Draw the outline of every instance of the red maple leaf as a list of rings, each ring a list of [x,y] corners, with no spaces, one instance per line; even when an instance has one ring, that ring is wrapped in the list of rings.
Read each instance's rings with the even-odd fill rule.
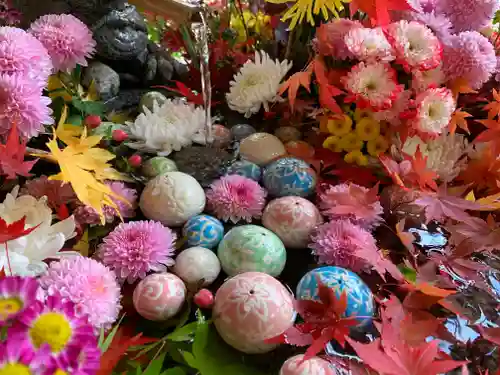
[[[319,102],[322,108],[326,108],[332,112],[340,114],[344,112],[342,110],[334,98],[335,97],[344,93],[344,92],[329,82],[327,70],[323,61],[319,56],[312,63],[313,70],[319,87]]]
[[[30,161],[24,161],[24,159],[26,148],[26,141],[24,140],[20,141],[16,124],[13,124],[5,145],[0,144],[0,174],[5,175],[7,179],[15,179],[17,175],[27,177],[31,176],[29,172],[37,161],[37,159]]]
[[[497,155],[500,150],[500,117],[496,120],[489,119],[483,120],[478,120],[476,121],[484,125],[487,129],[481,133],[474,139],[474,143],[480,143],[491,142],[492,148]]]
[[[406,176],[406,180],[414,184],[419,186],[421,190],[425,190],[429,188],[433,190],[437,190],[438,188],[435,180],[439,177],[436,172],[432,171],[427,168],[427,161],[428,157],[424,157],[420,150],[420,149],[417,145],[417,149],[413,157],[406,156],[405,159],[411,162],[412,167],[410,172]]]
[[[172,81],[176,84],[177,88],[167,87],[169,86],[152,86],[152,88],[160,88],[175,92],[183,96],[190,102],[197,105],[204,105],[202,93],[195,93],[187,86],[183,83],[178,81]],[[220,102],[213,102],[212,100],[211,105],[212,107]]]
[[[373,26],[381,25],[382,26],[389,24],[391,21],[389,12],[390,10],[399,11],[409,11],[414,10],[406,0],[353,0],[350,4],[350,8],[351,16],[355,14],[358,10],[368,15]]]

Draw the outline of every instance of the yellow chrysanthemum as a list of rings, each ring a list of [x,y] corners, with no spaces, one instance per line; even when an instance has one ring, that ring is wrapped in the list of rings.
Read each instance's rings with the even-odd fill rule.
[[[361,151],[357,150],[348,153],[344,156],[344,160],[348,163],[354,164],[354,163],[359,165],[362,166],[366,166],[368,163],[368,159]]]
[[[290,29],[294,29],[297,24],[303,22],[304,18],[314,27],[315,23],[313,15],[317,15],[321,13],[324,19],[328,20],[331,12],[337,19],[339,16],[339,11],[344,10],[344,4],[351,0],[295,0],[295,3],[286,12],[281,19],[284,21],[290,20]],[[289,0],[266,0],[270,3],[281,4],[289,3]]]
[[[370,118],[363,118],[356,123],[356,133],[359,138],[364,141],[367,141],[375,139],[380,135],[380,124],[376,121]]]
[[[325,140],[322,145],[324,149],[325,148],[328,149],[334,152],[340,152],[343,150],[339,146],[340,137],[338,136],[332,135],[325,139]]]
[[[372,156],[377,157],[381,154],[385,152],[389,147],[389,143],[383,136],[379,136],[373,140],[368,141],[367,143],[367,147],[368,153]]]
[[[347,134],[342,137],[341,138],[338,144],[339,147],[343,150],[348,151],[361,150],[363,147],[363,141],[357,137],[357,135],[353,132],[348,134]]]
[[[235,12],[231,16],[230,24],[231,28],[237,32],[237,40],[241,42],[246,40],[247,38],[245,27],[250,31],[265,37],[272,37],[272,28],[270,27],[271,17],[260,11],[256,14],[255,14],[249,10],[243,10],[243,21],[240,13]]]
[[[347,134],[351,132],[352,128],[353,121],[352,120],[349,116],[345,115],[343,115],[343,119],[329,119],[327,123],[327,128],[329,133],[333,135],[342,136]]]
[[[361,119],[369,117],[368,118],[372,117],[371,116],[371,112],[366,110],[361,110],[363,109],[356,108],[353,115],[354,119],[355,122],[359,122]]]

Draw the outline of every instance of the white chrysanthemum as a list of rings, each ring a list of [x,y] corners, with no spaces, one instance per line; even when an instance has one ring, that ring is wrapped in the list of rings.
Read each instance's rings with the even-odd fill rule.
[[[347,75],[342,78],[342,82],[349,94],[345,100],[349,102],[355,102],[361,108],[369,107],[374,110],[382,110],[390,108],[404,87],[398,84],[396,72],[386,63],[379,62],[371,63],[360,62],[359,64],[355,65]]]
[[[25,229],[39,226],[29,234],[12,241],[7,241],[7,252],[4,245],[0,246],[0,267],[8,274],[24,276],[37,276],[45,272],[48,268],[44,260],[69,256],[79,256],[79,253],[68,251],[60,252],[66,241],[74,237],[75,233],[75,222],[73,216],[52,225],[52,210],[48,207],[46,196],[39,199],[29,195],[18,196],[19,186],[16,186],[0,205],[0,217],[10,224],[25,217]]]
[[[399,138],[395,143],[391,151],[396,158],[402,158],[402,153],[412,156],[416,153],[417,146],[427,160],[427,167],[438,174],[439,178],[443,181],[449,182],[456,178],[466,165],[466,157],[468,149],[468,142],[465,136],[458,134],[444,134],[434,139],[425,142],[417,136],[408,138],[402,147]]]
[[[445,81],[446,77],[442,69],[441,63],[439,66],[433,69],[424,71],[419,70],[415,70],[411,73],[413,73],[412,87],[417,93],[427,90],[429,88],[433,88],[441,86]]]
[[[262,105],[269,112],[268,104],[278,101],[280,98],[278,94],[280,83],[292,66],[292,63],[285,60],[281,62],[277,60],[272,60],[268,54],[264,52],[255,52],[255,61],[248,60],[241,68],[230,83],[231,86],[229,91],[226,95],[227,104],[231,109],[244,114],[247,118],[259,111]]]
[[[401,114],[408,110],[410,103],[410,99],[412,94],[410,90],[405,90],[399,94],[394,102],[392,107],[386,110],[374,112],[373,114],[373,118],[378,121],[385,121],[394,126],[397,126],[401,124]]]
[[[419,22],[402,20],[391,24],[387,28],[386,34],[387,38],[393,47],[396,55],[397,61],[401,63],[407,70],[415,69],[426,70],[432,69],[437,67],[441,61],[441,55],[442,47],[439,40],[429,28]]]
[[[127,144],[132,148],[148,152],[154,152],[160,155],[168,155],[172,152],[181,150],[184,147],[189,146],[194,142],[200,144],[206,144],[205,114],[204,110],[191,104],[187,104],[181,101],[168,99],[161,106],[154,102],[152,112],[148,108],[144,108],[144,112],[139,115],[133,123],[127,123],[134,141]]]
[[[350,52],[359,60],[370,60],[391,61],[395,59],[392,52],[392,47],[387,40],[381,28],[354,28],[345,36],[344,41]]]
[[[415,100],[416,106],[416,116],[411,120],[411,124],[414,129],[424,135],[434,136],[442,133],[445,128],[447,127],[456,108],[456,104],[451,91],[447,88],[443,87],[444,88],[432,88],[425,91],[418,95]]]

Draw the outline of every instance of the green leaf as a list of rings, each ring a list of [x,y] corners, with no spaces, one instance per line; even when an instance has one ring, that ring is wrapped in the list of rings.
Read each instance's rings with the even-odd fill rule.
[[[101,116],[104,114],[105,110],[104,104],[102,102],[94,101],[84,101],[79,98],[75,96],[72,99],[72,105],[78,110],[85,116],[90,115],[97,115]]]
[[[402,265],[399,267],[402,274],[404,275],[405,279],[409,281],[410,282],[415,283],[416,281],[417,275],[416,270],[412,269],[412,268]]]
[[[207,346],[208,342],[209,329],[209,325],[199,310],[196,312],[197,318],[197,326],[192,350],[194,357],[203,356],[205,347]]]
[[[492,23],[495,24],[499,24],[500,22],[500,10],[496,12],[494,16],[493,21]]]
[[[186,351],[185,350],[182,354],[184,359],[188,365],[194,368],[198,368],[199,370],[197,362],[194,356],[190,353]]]
[[[181,367],[177,367],[169,369],[160,374],[163,375],[185,375],[188,373]]]
[[[105,353],[109,348],[113,340],[114,336],[115,336],[122,321],[125,316],[125,314],[124,314],[113,328],[105,339],[104,338],[104,331],[102,328],[100,332],[99,343],[99,349],[100,347],[102,353]]]
[[[163,353],[160,355],[151,362],[149,364],[145,370],[142,374],[143,375],[160,375],[165,359],[166,353]]]
[[[175,330],[167,336],[167,339],[171,341],[177,342],[182,341],[188,341],[192,339],[194,335],[197,330],[198,324],[198,322],[192,322],[188,324]]]

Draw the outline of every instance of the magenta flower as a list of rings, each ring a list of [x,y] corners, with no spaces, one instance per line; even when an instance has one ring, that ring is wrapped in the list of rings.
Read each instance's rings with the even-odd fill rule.
[[[43,130],[43,125],[50,125],[55,122],[51,115],[53,111],[47,106],[52,102],[49,98],[41,95],[40,88],[27,78],[23,78],[17,74],[11,76],[4,74],[0,74],[0,135],[5,135],[9,132],[13,123],[16,123],[18,129],[22,136],[29,138],[36,136],[39,132]]]
[[[0,327],[20,314],[36,300],[39,285],[36,279],[27,277],[25,278],[17,276],[0,278]]]
[[[48,365],[48,369],[46,374],[52,374],[57,375],[59,370],[62,374],[81,375],[95,375],[100,368],[100,362],[101,352],[97,344],[97,339],[92,342],[83,344],[85,345],[71,347],[68,351],[68,355],[52,358]]]
[[[0,343],[0,374],[21,374],[40,375],[45,374],[45,365],[50,359],[50,347],[47,345],[42,346],[39,350],[34,350],[31,344],[27,338],[20,335],[14,336],[9,334],[6,340]]]
[[[50,180],[45,176],[40,176],[40,177],[27,181],[21,190],[21,195],[30,195],[38,199],[42,198],[44,195],[47,199],[47,203],[52,210],[56,211],[63,205],[74,203],[77,199],[73,190],[71,184],[62,182],[57,180]]]
[[[175,250],[175,245],[176,235],[172,230],[158,222],[152,221],[135,221],[133,222],[123,223],[116,227],[109,235],[104,238],[103,243],[99,246],[98,255],[102,262],[113,270],[121,280],[126,280],[131,283],[146,276],[148,272],[166,272],[167,266],[171,266],[175,263],[172,258]]]
[[[69,14],[63,14],[59,15],[52,14],[42,16],[32,23],[29,32],[33,34],[46,48],[52,60],[55,69],[62,71],[70,71],[75,68],[77,64],[83,66],[87,66],[87,58],[90,58],[94,52],[96,44],[92,37],[91,30],[82,22],[77,18]]]
[[[75,304],[75,307],[77,316],[87,318],[91,325],[97,330],[102,328],[107,329],[117,320],[120,309],[120,288],[115,275],[112,271],[102,264],[93,259],[82,257],[62,258],[59,262],[52,262],[46,274],[40,278],[40,285],[47,291],[48,295],[59,295],[64,301],[68,300]]]
[[[16,74],[25,78],[42,90],[46,85],[53,68],[51,59],[46,49],[39,40],[32,35],[21,29],[12,27],[0,27],[0,74],[5,74],[11,76]]]
[[[237,175],[224,176],[212,183],[209,189],[206,193],[208,209],[212,211],[217,218],[226,221],[230,220],[234,223],[243,220],[250,222],[254,218],[260,218],[265,205],[265,200],[267,193],[257,182],[249,178]]]

